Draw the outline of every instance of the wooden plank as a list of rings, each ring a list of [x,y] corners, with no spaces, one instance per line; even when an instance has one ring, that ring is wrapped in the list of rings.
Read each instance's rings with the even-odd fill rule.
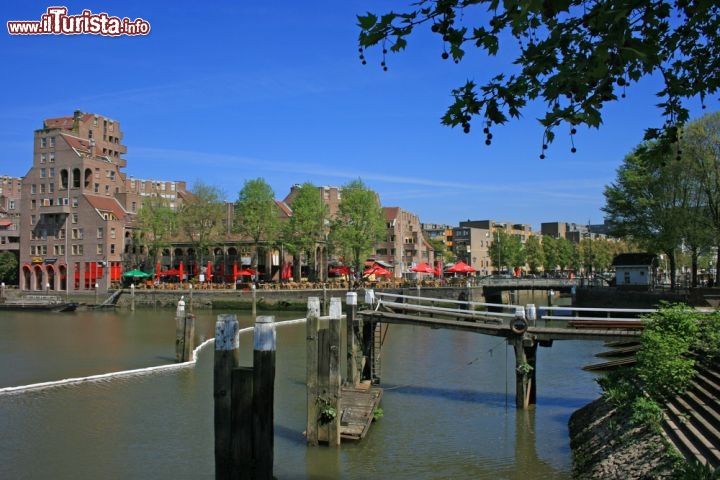
[[[365,437],[374,418],[374,413],[381,400],[383,392],[382,388],[375,388],[365,389],[350,387],[342,387],[341,399],[340,430],[342,439],[351,440],[359,440]]]

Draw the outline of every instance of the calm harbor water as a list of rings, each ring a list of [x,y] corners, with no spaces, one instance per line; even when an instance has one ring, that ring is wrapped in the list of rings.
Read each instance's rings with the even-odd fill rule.
[[[566,422],[572,412],[600,395],[593,375],[581,370],[603,346],[595,342],[555,342],[552,348],[539,348],[537,409],[520,413],[514,409],[514,354],[500,338],[462,332],[390,325],[383,350],[382,377],[384,417],[372,425],[369,435],[359,443],[344,443],[341,449],[306,446],[302,433],[305,427],[305,325],[278,326],[275,398],[275,474],[278,479],[366,479],[370,478],[421,479],[570,479],[571,462]],[[214,479],[213,453],[212,346],[203,349],[194,367],[0,395],[0,478],[27,479]],[[0,388],[174,363],[174,311],[157,310],[105,312],[82,311],[66,314],[1,313],[0,318]],[[212,337],[217,312],[198,312],[197,339]],[[243,365],[252,365],[252,334],[242,335]],[[276,313],[276,321],[301,317],[302,313]],[[253,325],[249,314],[237,314],[241,327]]]

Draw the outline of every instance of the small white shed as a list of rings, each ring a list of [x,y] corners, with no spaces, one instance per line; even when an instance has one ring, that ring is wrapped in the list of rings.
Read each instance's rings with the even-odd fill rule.
[[[658,261],[656,255],[647,253],[626,253],[616,256],[613,262],[615,273],[616,286],[620,288],[643,290],[650,289],[654,282]]]

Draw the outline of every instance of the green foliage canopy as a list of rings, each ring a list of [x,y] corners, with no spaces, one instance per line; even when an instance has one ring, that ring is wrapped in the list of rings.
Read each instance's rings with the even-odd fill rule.
[[[235,204],[235,230],[252,241],[255,251],[252,262],[253,268],[257,268],[257,256],[259,244],[263,242],[271,244],[276,240],[280,228],[278,207],[275,201],[273,190],[267,182],[261,178],[246,180]]]
[[[563,123],[571,125],[571,136],[577,124],[598,128],[602,122],[602,106],[625,96],[625,90],[646,76],[657,74],[664,84],[657,94],[662,100],[659,105],[666,120],[665,126],[647,129],[647,138],[677,139],[678,127],[689,119],[687,101],[698,95],[701,100],[717,91],[720,84],[720,8],[715,0],[642,0],[630,2],[618,0],[590,2],[583,0],[540,1],[532,0],[418,0],[403,11],[377,15],[373,13],[358,16],[360,57],[364,64],[367,47],[380,46],[382,50],[382,68],[387,69],[387,54],[403,51],[416,27],[425,26],[441,38],[442,57],[460,63],[469,48],[479,49],[489,56],[513,56],[515,67],[481,82],[470,80],[452,91],[453,101],[442,118],[442,123],[451,127],[460,126],[469,133],[472,117],[481,115],[487,144],[491,141],[490,127],[520,116],[529,101],[540,100],[546,105],[545,115],[539,120],[544,130],[544,146],[553,141],[555,128]]]
[[[181,229],[195,249],[197,257],[196,262],[203,263],[207,249],[218,240],[224,231],[224,207],[223,202],[224,194],[216,187],[198,180],[193,185],[192,194],[184,201],[179,218]]]
[[[0,252],[0,281],[4,282],[6,285],[17,284],[18,282],[18,269],[19,267],[17,259],[13,253],[9,252]]]
[[[345,256],[350,259],[357,272],[361,271],[362,263],[372,253],[376,243],[386,235],[385,218],[376,193],[366,187],[359,178],[342,187],[341,193],[342,197],[338,206],[338,212],[331,225],[331,239],[334,246]]]

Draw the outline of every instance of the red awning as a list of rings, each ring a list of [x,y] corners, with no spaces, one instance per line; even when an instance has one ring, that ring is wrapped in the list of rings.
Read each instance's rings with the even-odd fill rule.
[[[0,220],[0,227],[7,227],[12,225],[13,223],[12,219],[2,218]]]

